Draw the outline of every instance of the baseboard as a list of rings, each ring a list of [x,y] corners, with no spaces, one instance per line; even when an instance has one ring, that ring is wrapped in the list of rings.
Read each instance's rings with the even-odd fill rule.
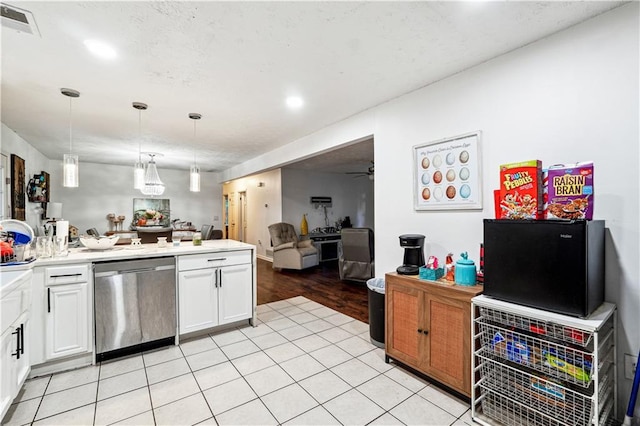
[[[273,258],[265,255],[258,254],[255,256],[259,259],[267,261],[273,263]]]

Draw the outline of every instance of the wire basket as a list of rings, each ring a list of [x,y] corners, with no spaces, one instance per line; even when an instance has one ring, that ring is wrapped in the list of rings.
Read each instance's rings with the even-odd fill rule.
[[[494,359],[502,359],[534,369],[550,377],[554,378],[586,388],[590,386],[594,372],[593,359],[591,353],[586,352],[527,335],[513,330],[480,322],[479,326],[482,333],[482,343],[486,351],[487,356]]]
[[[560,341],[570,343],[579,346],[583,348],[587,348],[592,340],[593,333],[571,327],[537,319],[510,313],[486,307],[480,307],[480,312],[483,319],[489,322],[506,326],[513,327],[545,337],[549,337]]]
[[[542,378],[491,360],[484,357],[481,365],[482,387],[501,394],[526,406],[568,425],[588,424],[590,419],[593,415],[593,401],[589,397],[553,381]],[[611,386],[603,387],[603,394],[612,392]]]

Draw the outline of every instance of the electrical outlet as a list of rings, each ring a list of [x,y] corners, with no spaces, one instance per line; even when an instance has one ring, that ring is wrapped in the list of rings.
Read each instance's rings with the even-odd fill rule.
[[[625,354],[624,359],[624,366],[625,378],[630,380],[634,380],[635,371],[637,367],[638,357],[629,354]]]
[[[214,221],[218,221],[219,219],[219,217],[218,216],[214,216]]]

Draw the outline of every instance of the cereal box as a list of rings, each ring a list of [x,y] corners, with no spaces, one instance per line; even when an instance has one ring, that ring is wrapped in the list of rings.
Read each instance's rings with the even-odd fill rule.
[[[594,197],[593,176],[594,172],[593,161],[578,163],[556,165],[549,167],[547,188],[548,196],[548,203],[545,209],[545,218],[550,219],[584,219],[589,220],[593,219]]]
[[[542,180],[542,166],[540,160],[532,160],[522,162],[500,165],[500,214],[499,218],[506,219],[540,219],[543,217]]]

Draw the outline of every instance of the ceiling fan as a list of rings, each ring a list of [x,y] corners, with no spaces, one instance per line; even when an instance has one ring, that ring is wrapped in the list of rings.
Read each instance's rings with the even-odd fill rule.
[[[354,178],[365,176],[368,176],[370,180],[374,180],[374,163],[375,162],[371,161],[371,166],[369,166],[366,172],[346,172],[346,174],[351,174],[355,175]]]

